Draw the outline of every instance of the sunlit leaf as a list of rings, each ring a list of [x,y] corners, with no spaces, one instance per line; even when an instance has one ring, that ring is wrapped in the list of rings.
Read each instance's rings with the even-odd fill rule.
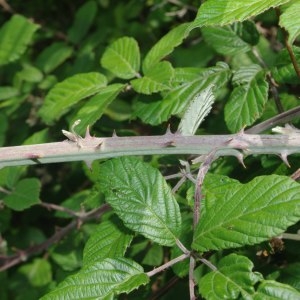
[[[134,77],[138,77],[138,74],[140,66],[140,54],[139,47],[135,39],[128,37],[124,37],[117,40],[107,47],[101,59],[101,63],[103,67],[107,69],[111,72],[116,76],[123,79],[130,79]]]
[[[24,17],[20,15],[14,14],[10,20],[5,23],[2,27],[0,31],[0,65],[4,65],[14,61],[18,59],[26,50],[33,37],[34,32],[40,27]]]
[[[290,0],[208,0],[203,3],[199,8],[198,13],[194,22],[192,25],[193,28],[198,27],[209,25],[225,25],[233,23],[237,21],[243,21],[251,17],[259,14],[272,7],[275,7],[284,4]]]
[[[165,180],[158,170],[154,168],[134,157],[122,157],[105,162],[101,165],[99,177],[99,184],[100,190],[106,195],[106,200],[111,206],[127,227],[162,245],[173,246],[180,232],[181,226],[181,219],[179,207],[170,189]]]
[[[170,31],[157,42],[151,49],[147,54],[143,62],[143,70],[146,74],[152,67],[169,54],[174,50],[174,48],[181,44],[184,38],[189,34],[189,29],[190,23],[185,23],[176,27]]]
[[[300,21],[299,17],[300,7],[300,1],[290,1],[290,5],[289,2],[286,6],[286,8],[280,16],[279,26],[280,24],[280,26],[285,28],[289,34],[288,39],[289,44],[293,44],[295,40],[300,33]]]
[[[39,112],[40,115],[47,124],[53,123],[53,122],[61,117],[65,113],[75,104],[81,100],[94,94],[98,92],[105,86],[107,82],[106,77],[99,73],[92,72],[90,73],[78,74],[68,78],[61,82],[55,85],[50,91],[46,97],[42,107]]]
[[[193,245],[196,250],[205,251],[216,249],[223,249],[255,244],[280,234],[289,226],[300,220],[300,185],[287,177],[274,175],[266,176],[257,177],[247,184],[243,184],[235,183],[218,188],[218,192],[214,196],[214,190],[210,190],[205,201],[210,202],[210,197],[215,201],[213,205],[207,207],[203,213],[195,231]]]

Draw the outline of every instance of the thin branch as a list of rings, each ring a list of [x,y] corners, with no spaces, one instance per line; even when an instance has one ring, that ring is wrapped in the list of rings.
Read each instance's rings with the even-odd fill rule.
[[[300,241],[300,234],[299,234],[283,233],[280,237],[280,238],[285,239],[293,240],[298,241]]]
[[[278,112],[280,113],[284,112],[284,109],[280,100],[279,94],[277,88],[277,86],[273,77],[272,77],[270,72],[268,72],[266,76],[270,86],[270,90],[273,96]],[[267,70],[269,70],[268,66],[267,65],[261,57],[258,51],[255,47],[252,47],[252,52],[260,64],[261,66]]]
[[[211,262],[206,259],[202,258],[199,258],[200,261],[211,269],[211,270],[216,271],[217,271],[217,267],[212,264]]]
[[[151,277],[161,272],[177,263],[184,260],[190,256],[190,253],[186,253],[188,254],[183,254],[179,256],[174,259],[173,259],[157,268],[156,268],[153,270],[146,273],[147,276],[150,277]]]
[[[300,176],[300,168],[296,170],[290,177],[294,180],[297,181],[295,180],[299,180]]]
[[[30,257],[48,249],[52,244],[56,243],[64,237],[71,231],[76,228],[79,224],[93,219],[98,218],[104,213],[110,209],[110,207],[108,204],[104,204],[104,205],[96,209],[86,213],[82,216],[71,222],[66,226],[60,229],[56,232],[48,239],[42,243],[37,245],[32,246],[24,250],[19,250],[17,254],[9,256],[0,256],[0,272],[8,269],[27,260]]]
[[[296,73],[300,80],[300,68],[297,62],[297,60],[294,54],[292,47],[288,41],[289,35],[288,31],[283,27],[281,27],[284,34],[284,39],[285,45],[286,47],[292,62],[294,69]],[[279,18],[280,18],[281,12],[279,8],[276,8],[275,10],[278,17]]]
[[[176,239],[176,244],[180,249],[182,252],[188,255],[190,255],[190,251],[182,244],[180,240]]]
[[[49,210],[54,210],[64,212],[74,217],[79,217],[80,215],[80,213],[74,211],[68,208],[54,204],[50,203],[42,202],[41,201],[40,206],[47,208]]]
[[[277,115],[271,118],[252,127],[246,130],[245,129],[245,133],[250,134],[256,134],[262,132],[271,128],[279,124],[282,124],[290,122],[292,120],[297,117],[300,117],[300,106],[294,108]]]
[[[194,274],[194,270],[196,265],[196,261],[195,261],[194,257],[191,256],[190,258],[189,271],[189,288],[190,300],[196,300],[195,291],[195,285]]]
[[[12,14],[14,13],[14,11],[8,3],[4,0],[0,0],[0,5],[3,9],[3,10],[8,12]]]
[[[297,62],[297,60],[295,56],[292,48],[288,41],[288,35],[285,39],[285,44],[289,54],[294,68],[296,73],[300,80],[300,68]]]

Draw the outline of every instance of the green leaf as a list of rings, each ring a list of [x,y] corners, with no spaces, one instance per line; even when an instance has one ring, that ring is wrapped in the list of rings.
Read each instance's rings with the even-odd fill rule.
[[[210,272],[204,276],[199,281],[199,293],[206,299],[214,300],[227,299],[252,299],[250,295],[254,293],[254,285],[259,281],[263,279],[259,273],[252,272],[254,264],[246,257],[234,254],[230,254],[219,261],[216,271]]]
[[[4,65],[19,59],[21,55],[25,52],[28,46],[32,39],[34,32],[40,27],[33,23],[24,17],[16,14],[15,13],[10,20],[3,25],[0,31],[0,65]]]
[[[258,289],[253,298],[254,300],[258,300],[262,299],[267,300],[283,300],[300,299],[300,292],[288,285],[284,284],[275,281],[269,280],[265,280],[267,281],[263,281],[259,286]]]
[[[135,39],[128,37],[124,37],[117,40],[107,47],[101,59],[101,63],[103,67],[107,69],[111,72],[116,76],[123,79],[130,79],[134,77],[139,77],[140,61],[140,54],[139,47]]]
[[[217,66],[202,70],[201,68],[196,76],[193,69],[189,76],[182,74],[183,78],[188,77],[195,78],[182,82],[165,95],[164,100],[148,103],[138,102],[136,109],[136,115],[143,120],[143,122],[155,125],[161,124],[163,122],[168,120],[170,116],[182,113],[187,106],[198,93],[212,84],[218,89],[225,85],[229,79],[231,73],[226,63],[218,63]]]
[[[300,7],[300,1],[291,1],[291,3],[287,5],[287,7],[280,16],[279,26],[280,24],[280,26],[285,28],[289,35],[288,38],[288,43],[293,44],[295,40],[300,33],[300,21],[299,17]]]
[[[284,4],[290,0],[208,0],[200,6],[195,20],[191,27],[193,28],[210,25],[225,25],[233,23],[237,21],[243,21],[251,17],[259,14],[272,7],[275,7]]]
[[[298,262],[294,263],[290,263],[285,267],[280,270],[280,275],[278,279],[277,280],[285,284],[287,284],[293,287],[299,291],[300,291],[300,263]]]
[[[50,73],[69,58],[72,55],[73,49],[65,43],[61,42],[55,42],[57,43],[53,43],[42,51],[39,55],[36,60],[36,64],[42,71],[46,73]]]
[[[11,98],[15,96],[19,95],[19,91],[15,87],[9,86],[1,86],[0,89],[0,100],[3,100]]]
[[[222,55],[234,55],[241,52],[246,52],[252,49],[251,48],[250,45],[245,42],[237,33],[234,26],[226,26],[222,27],[202,27],[201,31],[206,42],[217,52]]]
[[[147,54],[143,62],[143,70],[145,74],[155,65],[160,62],[160,61],[174,50],[174,48],[181,44],[184,38],[186,38],[189,33],[189,28],[191,24],[189,23],[185,23],[176,27],[170,31],[157,42],[151,49]]]
[[[181,219],[179,207],[170,189],[165,180],[158,170],[154,168],[134,157],[123,157],[108,161],[101,165],[99,177],[99,188],[106,196],[106,200],[111,206],[127,227],[162,245],[170,246],[174,245],[181,228]]]
[[[133,236],[128,229],[126,229],[120,220],[116,218],[111,219],[113,220],[108,220],[104,221],[99,225],[97,227],[87,242],[84,249],[83,258],[83,262],[85,265],[107,258],[115,258],[124,256],[126,250],[132,240]]]
[[[81,100],[94,94],[97,93],[106,85],[107,81],[104,75],[94,72],[89,72],[91,73],[78,74],[68,78],[61,82],[56,84],[50,91],[46,97],[43,105],[39,112],[40,115],[44,121],[48,124],[50,124],[61,117],[64,114],[75,104]]]
[[[277,83],[285,84],[288,83],[293,84],[297,84],[299,83],[299,79],[296,72],[291,60],[290,56],[287,50],[288,49],[283,49],[279,54],[277,57],[276,61],[276,65],[272,68],[272,74],[274,78]],[[300,64],[300,47],[293,46],[292,49],[298,65]]]
[[[201,217],[194,234],[193,248],[202,252],[210,250],[214,250],[238,247],[245,245],[252,245],[263,241],[280,234],[289,226],[300,220],[300,185],[287,177],[274,175],[266,176],[257,177],[247,184],[239,184],[239,183],[222,186],[214,196],[208,194],[205,202],[209,203],[211,196],[214,202],[213,206],[207,206]],[[211,194],[215,193],[212,189]]]
[[[94,1],[87,1],[80,7],[76,13],[74,22],[72,26],[68,31],[68,34],[69,40],[75,44],[79,43],[85,36],[93,23],[95,19],[97,13],[97,9],[98,7],[96,2]]]
[[[111,296],[115,294],[128,293],[141,285],[145,285],[149,280],[148,276],[143,273],[143,268],[133,261],[125,258],[115,258],[117,259],[106,258],[106,259],[84,267],[80,272],[67,278],[53,291],[41,298],[41,300],[58,300],[65,299],[63,300],[96,299],[103,299],[108,296]]]
[[[174,73],[171,63],[165,61],[159,63],[155,65],[150,69],[147,72],[144,77],[135,79],[130,82],[134,90],[139,93],[146,94],[150,94],[171,89],[171,81],[173,77]]]
[[[5,205],[14,210],[21,211],[30,207],[33,205],[40,203],[39,197],[40,189],[40,185],[41,187],[40,181],[34,178],[27,178],[29,179],[24,179],[18,182],[11,194],[7,196],[3,199]]]
[[[208,87],[203,90],[197,95],[195,97],[188,105],[179,125],[178,130],[183,135],[194,135],[199,126],[203,121],[210,111],[215,98],[212,92],[213,88],[213,85],[209,85]]]
[[[154,266],[158,266],[162,264],[163,262],[164,254],[163,247],[159,245],[154,243],[155,244],[152,244],[150,248],[148,246],[146,254],[143,260],[142,259],[142,264],[145,265]]]
[[[51,265],[48,261],[44,259],[37,258],[31,263],[29,263],[22,266],[18,269],[18,273],[22,274],[29,281],[31,286],[36,287],[44,286],[50,283],[52,279]]]
[[[233,84],[236,85],[231,94],[228,102],[225,107],[225,119],[227,126],[232,132],[236,132],[247,126],[252,125],[262,114],[268,98],[268,84],[264,77],[265,77],[265,72],[257,65],[251,65],[246,67],[242,67],[238,70],[236,72],[233,77]]]
[[[23,69],[19,72],[16,74],[23,80],[29,82],[37,83],[42,81],[43,77],[43,73],[37,68],[33,66],[27,64],[23,64]]]
[[[122,90],[124,88],[124,84],[112,84],[102,89],[100,93],[94,96],[86,102],[78,112],[74,118],[70,123],[73,124],[77,119],[81,119],[81,123],[76,127],[76,131],[80,134],[86,131],[87,126],[92,125],[98,120],[99,120],[102,115],[107,107],[117,96]]]

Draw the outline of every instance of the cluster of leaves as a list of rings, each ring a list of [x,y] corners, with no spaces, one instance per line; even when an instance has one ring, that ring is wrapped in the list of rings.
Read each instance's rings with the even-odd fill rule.
[[[199,223],[195,218],[194,203],[199,197],[196,176],[199,166],[191,166],[186,162],[191,157],[181,156],[181,166],[177,158],[168,156],[154,156],[145,158],[123,157],[103,162],[94,162],[91,171],[81,163],[28,167],[11,167],[0,170],[0,261],[5,272],[0,273],[3,288],[0,293],[2,299],[110,299],[130,293],[130,299],[145,299],[151,297],[193,299],[193,291],[188,291],[188,281],[198,287],[197,294],[204,299],[300,299],[300,283],[298,241],[282,241],[279,235],[286,231],[294,233],[298,230],[300,217],[300,185],[287,176],[300,166],[296,156],[290,160],[293,169],[288,169],[280,160],[268,157],[248,158],[246,171],[230,158],[220,158],[212,163],[202,185]],[[259,121],[266,120],[280,112],[298,106],[295,86],[299,81],[297,66],[300,62],[300,48],[296,46],[300,29],[300,0],[207,0],[200,7],[196,1],[129,1],[89,0],[79,6],[70,1],[57,2],[48,0],[43,7],[23,8],[17,1],[14,8],[3,6],[8,12],[0,17],[4,23],[0,31],[0,146],[40,143],[62,139],[61,128],[71,127],[75,120],[82,119],[75,130],[81,135],[90,124],[97,136],[104,136],[116,129],[119,135],[148,135],[161,134],[169,124],[184,135],[236,132]],[[103,214],[99,223],[93,214],[108,204],[111,209]],[[165,261],[171,268],[157,276],[152,267],[164,266]],[[62,227],[61,240],[51,238],[56,225]],[[186,168],[174,176],[167,184],[166,177],[182,167]],[[10,268],[15,260],[26,261],[23,265]],[[199,125],[211,110],[210,114],[199,130]],[[51,13],[58,13],[55,21],[50,17]],[[66,9],[72,17],[66,21]],[[44,207],[58,210],[53,214]]]

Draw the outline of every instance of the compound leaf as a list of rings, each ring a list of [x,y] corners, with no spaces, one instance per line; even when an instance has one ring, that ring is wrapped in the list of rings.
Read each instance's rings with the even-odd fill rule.
[[[255,244],[280,234],[289,226],[300,220],[300,185],[287,177],[274,175],[266,176],[257,177],[247,184],[233,183],[235,184],[225,185],[217,189],[217,193],[214,196],[214,190],[208,190],[207,197],[205,201],[209,203],[211,197],[214,202],[212,206],[207,205],[197,226],[194,235],[193,248],[199,251],[206,251],[216,249],[223,249]]]
[[[123,79],[130,79],[134,77],[138,77],[139,76],[138,72],[140,67],[140,54],[139,47],[135,39],[128,37],[122,37],[114,42],[109,46],[106,49],[101,59],[102,66],[111,72],[116,76]]]
[[[114,259],[110,258],[106,258],[101,261],[87,265],[81,269],[81,271],[74,275],[68,277],[52,291],[40,299],[45,300],[58,300],[65,299],[63,300],[96,299],[103,299],[106,297],[122,293],[128,293],[141,285],[148,283],[149,279],[147,275],[143,273],[143,268],[132,260],[124,258],[118,258]]]
[[[179,84],[166,94],[163,100],[149,103],[138,103],[136,115],[142,119],[146,123],[157,125],[168,120],[171,115],[182,113],[188,104],[198,93],[212,84],[218,89],[222,87],[229,79],[231,73],[227,64],[223,63],[218,63],[217,66],[198,71],[196,76],[193,70],[190,74],[194,79],[192,80],[188,80]]]
[[[112,258],[123,257],[127,248],[132,240],[133,236],[128,229],[126,229],[122,223],[116,217],[112,220],[108,220],[104,221],[98,226],[90,237],[85,246],[83,256],[83,263],[88,264],[107,258]]]
[[[26,209],[33,205],[37,204],[40,202],[39,198],[40,190],[41,186],[40,181],[34,178],[27,178],[29,179],[24,179],[18,182],[16,186],[14,188],[11,194],[7,196],[3,199],[5,205],[14,210],[21,211]]]
[[[99,185],[101,191],[106,195],[106,200],[113,208],[116,213],[122,220],[127,227],[162,245],[170,246],[174,245],[181,228],[181,217],[179,207],[170,189],[165,180],[158,170],[154,168],[134,157],[123,157],[108,161],[102,164],[100,168]]]
[[[193,28],[198,27],[210,25],[225,25],[230,24],[237,21],[243,21],[251,17],[259,14],[272,7],[275,7],[284,4],[290,0],[208,0],[199,7],[198,13],[194,22],[192,25]]]
[[[231,93],[229,101],[225,107],[225,119],[227,126],[232,132],[236,132],[247,126],[253,124],[262,114],[268,98],[268,84],[264,77],[265,77],[264,71],[257,65],[251,65],[246,67],[242,67],[233,75],[233,82],[236,86]]]
[[[259,273],[252,272],[253,264],[247,257],[235,254],[231,254],[218,261],[217,270],[208,273],[199,280],[199,293],[206,299],[214,300],[225,299],[241,299],[240,296],[250,295],[254,293],[254,285],[263,278]],[[248,298],[244,297],[242,298],[246,299]]]
[[[100,91],[106,85],[107,81],[105,76],[99,73],[93,72],[89,72],[91,73],[78,74],[68,78],[61,82],[56,84],[50,91],[46,97],[43,105],[39,112],[40,115],[44,121],[48,124],[54,123],[52,122],[58,119],[65,113],[75,104],[81,100],[94,94]]]
[[[0,65],[4,65],[16,60],[26,51],[27,47],[31,41],[34,33],[39,27],[37,24],[35,24],[24,17],[20,15],[15,14],[9,21],[4,24],[0,31]]]

